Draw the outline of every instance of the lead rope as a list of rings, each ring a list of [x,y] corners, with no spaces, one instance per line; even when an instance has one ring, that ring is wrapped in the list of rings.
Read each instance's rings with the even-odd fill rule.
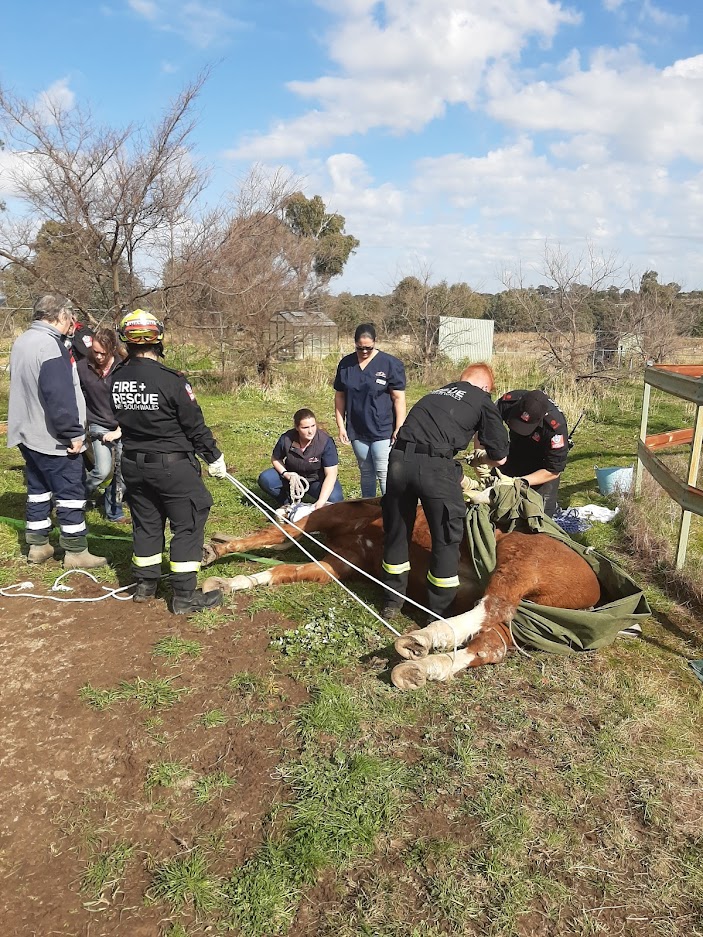
[[[308,479],[294,472],[290,472],[288,478],[291,503],[291,513],[294,514],[294,510],[302,501],[310,487]]]
[[[401,634],[387,622],[372,608],[335,576],[323,567],[320,561],[302,546],[280,523],[281,519],[268,504],[228,472],[225,477],[238,490],[257,507],[272,524],[306,556],[325,572],[327,576],[337,583],[359,604],[363,607],[386,628],[399,638]],[[316,538],[301,528],[292,520],[285,522],[313,543],[341,561],[367,579],[428,614],[434,619],[448,623],[454,639],[454,657],[456,657],[457,643],[455,629],[444,619],[421,604],[383,583],[370,574],[322,543]]]

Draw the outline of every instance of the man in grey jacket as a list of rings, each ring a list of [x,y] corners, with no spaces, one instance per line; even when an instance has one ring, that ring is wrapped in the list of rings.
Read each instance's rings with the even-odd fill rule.
[[[82,453],[85,447],[85,403],[72,357],[63,340],[73,329],[75,319],[69,300],[57,294],[48,294],[41,297],[34,306],[34,320],[29,329],[14,342],[10,357],[10,385],[8,427],[8,447],[18,446],[26,464],[27,491],[26,520],[26,541],[29,546],[28,560],[32,563],[41,563],[54,556],[54,548],[50,543],[52,498],[60,528],[59,545],[65,550],[64,568],[93,568],[106,565],[107,559],[93,555],[88,551],[85,517],[86,499]]]

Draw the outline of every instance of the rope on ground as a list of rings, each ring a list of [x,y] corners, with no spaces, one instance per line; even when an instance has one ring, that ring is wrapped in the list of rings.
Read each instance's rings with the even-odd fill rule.
[[[365,602],[338,578],[324,567],[322,563],[300,544],[284,527],[279,518],[271,507],[231,474],[227,473],[226,478],[238,491],[251,501],[283,535],[323,571],[328,577],[334,581],[379,622],[396,636],[400,638],[400,633],[387,622],[383,618],[379,613]],[[293,521],[286,522],[313,542],[349,566],[379,585],[383,585],[363,570],[326,547],[310,534],[300,528]]]
[[[105,590],[105,594],[95,597],[76,597],[68,598],[25,591],[34,588],[34,584],[30,580],[0,588],[0,595],[6,598],[25,598],[46,599],[57,602],[72,603],[98,602],[108,598],[113,598],[119,601],[132,601],[132,594],[126,596],[118,594],[134,587],[134,583],[116,589],[101,585],[101,589]],[[78,573],[86,576],[98,585],[98,580],[93,574],[81,569],[73,569],[62,573],[54,582],[50,591],[72,591],[72,587],[64,585],[61,581],[67,576]]]

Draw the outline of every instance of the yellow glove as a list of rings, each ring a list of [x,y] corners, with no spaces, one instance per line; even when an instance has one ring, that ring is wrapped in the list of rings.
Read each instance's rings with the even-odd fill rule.
[[[506,486],[513,486],[516,480],[515,477],[504,475],[497,466],[494,470],[495,474],[497,477],[493,483],[493,487]]]
[[[463,474],[460,484],[465,497],[466,497],[467,492],[471,491],[476,490],[480,487],[478,482],[474,479],[469,478],[468,476]]]
[[[490,477],[492,472],[492,466],[485,464],[483,460],[487,459],[487,454],[485,449],[477,448],[472,451],[466,458],[467,462],[472,468],[479,481],[485,485]]]

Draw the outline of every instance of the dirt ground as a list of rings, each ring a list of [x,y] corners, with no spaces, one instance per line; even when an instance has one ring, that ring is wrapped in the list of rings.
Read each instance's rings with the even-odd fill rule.
[[[190,847],[186,835],[218,836],[224,871],[240,863],[260,843],[262,820],[282,790],[274,769],[283,749],[287,715],[306,697],[305,691],[283,673],[256,703],[226,687],[235,673],[269,671],[267,622],[233,611],[232,622],[208,633],[197,631],[187,618],[170,615],[162,599],[143,607],[110,599],[89,605],[0,597],[2,652],[0,659],[0,893],[0,933],[8,937],[46,937],[62,935],[153,937],[164,930],[163,907],[143,904],[152,866]],[[117,687],[121,681],[169,677],[173,686],[189,688],[177,707],[156,711],[143,709],[135,701],[119,702],[100,712],[80,699],[79,690],[88,683],[97,688]],[[236,782],[207,804],[196,804],[193,798],[179,799],[158,788],[144,795],[148,766],[161,761],[184,762],[196,777],[223,770]],[[82,885],[91,848],[102,850],[120,838],[135,842],[140,863],[131,862],[112,911],[110,897],[95,902]],[[152,656],[155,642],[171,633],[202,643],[202,657],[172,663]],[[204,728],[201,714],[218,708],[229,716],[226,725]],[[100,588],[76,586],[77,595],[100,594]]]

